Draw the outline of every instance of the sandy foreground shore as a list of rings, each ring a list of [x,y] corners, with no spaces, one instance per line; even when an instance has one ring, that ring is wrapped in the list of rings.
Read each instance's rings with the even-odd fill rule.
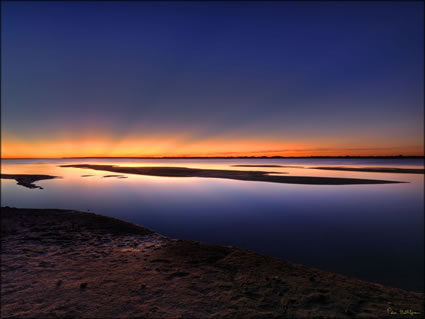
[[[424,294],[409,292],[314,269],[262,255],[243,249],[210,245],[192,241],[171,239],[139,226],[96,214],[73,211],[1,208],[1,318],[277,318],[412,318],[422,318],[424,313]]]

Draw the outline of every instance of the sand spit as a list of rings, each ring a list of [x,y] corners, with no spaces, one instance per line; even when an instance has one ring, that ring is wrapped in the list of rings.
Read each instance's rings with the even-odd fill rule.
[[[305,168],[302,166],[284,165],[267,165],[269,164],[257,165],[241,164],[239,165],[230,165],[233,167],[267,167],[284,168]]]
[[[268,175],[275,172],[253,171],[229,170],[200,169],[181,167],[126,167],[110,165],[76,164],[70,165],[61,165],[61,167],[68,167],[106,171],[119,173],[171,177],[191,177],[218,178],[251,181],[257,181],[278,183],[301,184],[328,185],[370,184],[404,183],[399,181],[377,180],[368,179],[346,178],[322,177],[300,176],[284,176]]]
[[[31,189],[37,188],[39,189],[43,189],[43,187],[34,184],[36,181],[50,179],[59,178],[58,176],[42,175],[17,174],[1,174],[0,177],[3,179],[15,179],[17,182],[17,184]]]
[[[424,312],[424,294],[409,292],[314,269],[265,256],[243,249],[210,245],[192,241],[171,239],[160,235],[148,229],[118,220],[93,214],[73,211],[1,208],[2,233],[1,294],[1,318],[232,318],[405,318],[410,316],[388,313],[420,313],[412,317],[422,317]]]
[[[402,168],[380,167],[364,167],[360,168],[342,167],[310,167],[313,169],[329,170],[348,171],[370,172],[394,173],[415,174],[424,174],[424,169],[414,168],[416,169],[410,168]]]
[[[127,176],[121,175],[104,175],[103,178],[114,178],[112,177],[119,178],[128,178]]]

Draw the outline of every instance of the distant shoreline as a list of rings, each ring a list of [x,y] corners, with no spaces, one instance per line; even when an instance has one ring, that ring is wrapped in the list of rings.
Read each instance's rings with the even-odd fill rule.
[[[320,158],[329,159],[424,159],[424,156],[409,156],[399,155],[397,156],[304,156],[296,157],[274,156],[239,156],[231,157],[233,156],[218,157],[198,156],[200,157],[192,156],[184,157],[178,156],[174,157],[170,156],[160,157],[151,157],[147,156],[143,157],[95,157],[62,157],[40,158],[1,158],[2,160],[29,159],[322,159]]]

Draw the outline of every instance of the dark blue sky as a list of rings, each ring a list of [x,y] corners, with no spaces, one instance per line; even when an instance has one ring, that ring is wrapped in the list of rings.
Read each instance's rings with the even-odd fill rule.
[[[48,141],[66,141],[74,143],[87,139],[108,141],[110,145],[131,139],[164,141],[179,135],[179,141],[156,151],[168,154],[180,145],[193,145],[187,150],[211,151],[227,150],[223,145],[228,141],[252,143],[252,151],[261,151],[261,143],[286,150],[297,145],[312,149],[346,149],[395,150],[399,153],[423,152],[424,74],[424,2],[199,2],[107,2],[93,1],[24,2],[2,1],[2,142],[11,148],[2,151],[11,156],[17,152],[16,144],[27,147],[44,145]],[[214,150],[213,143],[223,146]]]

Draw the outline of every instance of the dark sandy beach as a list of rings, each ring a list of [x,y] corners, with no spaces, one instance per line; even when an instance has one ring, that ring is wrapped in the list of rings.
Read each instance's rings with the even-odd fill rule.
[[[361,184],[374,184],[403,183],[398,181],[352,178],[321,177],[307,176],[283,176],[269,175],[275,172],[254,171],[232,170],[200,169],[181,167],[126,167],[110,165],[76,164],[71,165],[61,165],[61,167],[70,167],[77,168],[98,170],[119,173],[145,175],[171,177],[191,177],[218,178],[238,180],[269,182],[278,183],[301,184],[326,185],[338,185]]]
[[[384,286],[339,275],[268,257],[243,249],[210,245],[197,242],[167,238],[145,228],[118,220],[89,213],[71,211],[1,208],[2,246],[1,318],[405,318],[416,312],[415,317],[424,317],[424,295]]]

